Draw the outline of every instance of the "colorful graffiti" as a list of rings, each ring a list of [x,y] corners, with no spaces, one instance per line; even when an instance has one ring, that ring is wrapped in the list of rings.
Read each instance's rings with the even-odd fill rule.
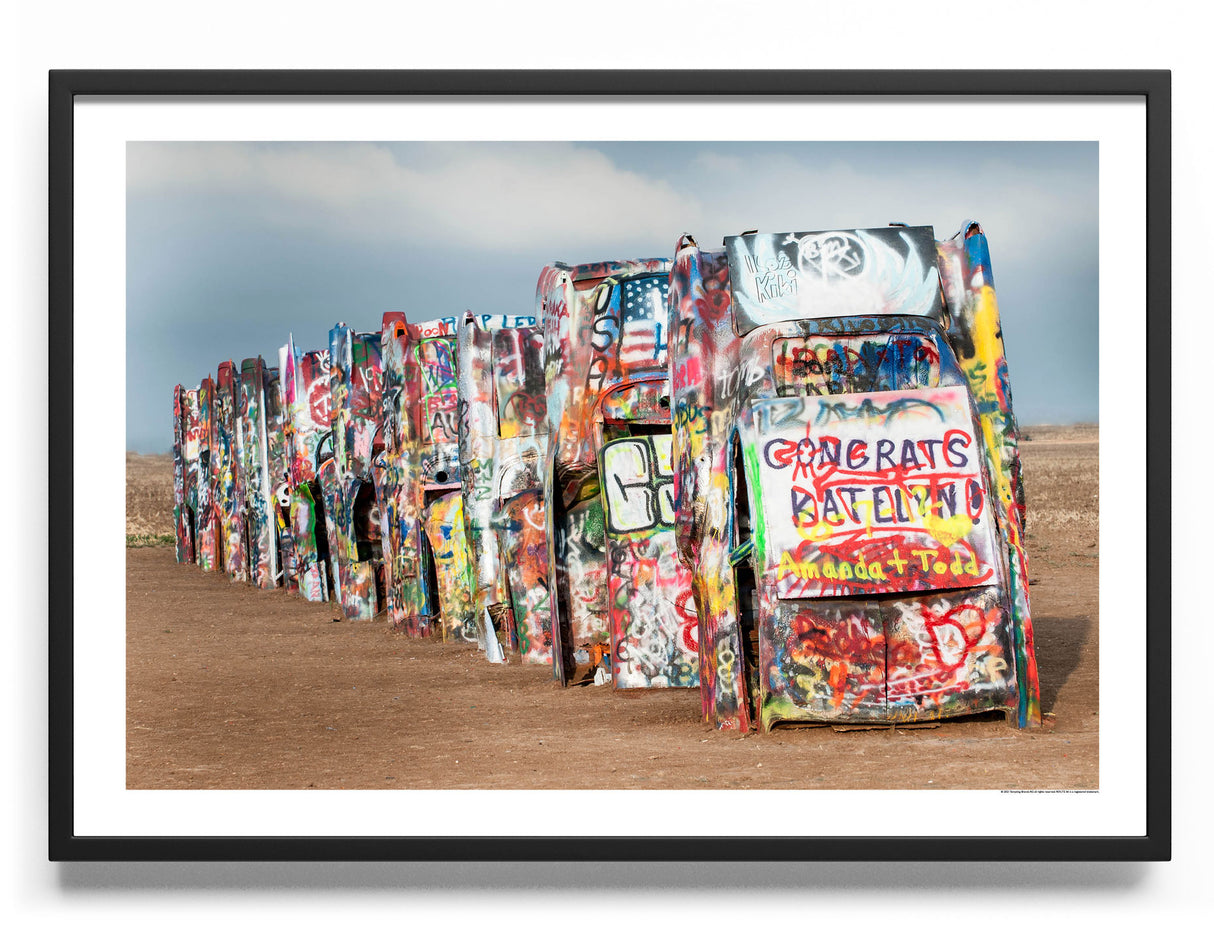
[[[543,496],[538,488],[546,441],[542,334],[533,315],[474,315],[468,312],[458,331],[461,476],[468,541],[475,568],[475,606],[480,644],[490,661],[504,662],[507,650],[517,651],[529,664],[551,662],[548,594],[547,548],[543,530]]]
[[[930,226],[740,235],[707,252],[684,235],[674,257],[543,268],[533,315],[464,315],[411,324],[402,312],[385,312],[379,333],[358,333],[338,322],[325,349],[301,353],[290,336],[273,369],[259,357],[221,363],[215,377],[173,392],[175,557],[267,589],[280,586],[313,602],[334,601],[347,619],[387,618],[407,634],[478,644],[490,662],[548,663],[560,684],[610,681],[614,689],[699,687],[703,718],[720,729],[766,730],[785,722],[902,723],[999,710],[1020,727],[1041,722],[1023,541],[1025,512],[1016,427],[986,237],[969,221],[955,237],[938,243]]]
[[[411,344],[408,324],[404,312],[385,312],[380,336],[383,375],[382,426],[384,449],[374,460],[373,478],[380,519],[382,553],[385,566],[385,591],[387,611],[394,625],[413,638],[431,635],[433,618],[427,586],[428,576],[423,562],[422,521],[423,488],[419,464],[415,460],[418,448],[413,432],[414,418],[407,392],[408,354]]]
[[[545,505],[550,556],[550,589],[555,590],[551,621],[555,676],[565,685],[610,665],[613,653],[609,605],[609,575],[599,465],[599,451],[614,437],[669,431],[670,419],[667,287],[670,262],[664,258],[568,266],[557,263],[542,270],[537,287],[537,317],[543,319],[549,441],[544,474]]]
[[[399,341],[403,349],[401,400],[401,490],[397,515],[403,521],[402,534],[417,535],[419,552],[416,580],[406,597],[418,603],[419,623],[424,615],[426,626],[421,633],[442,632],[445,639],[478,639],[474,598],[468,587],[472,572],[462,509],[459,431],[457,320],[453,317],[407,325]]]
[[[213,379],[209,377],[202,380],[198,392],[198,417],[200,436],[198,447],[196,527],[196,552],[198,564],[203,572],[213,572],[219,565],[219,542],[218,519],[215,508],[214,425],[215,388]]]
[[[499,488],[498,508],[493,520],[493,527],[498,536],[513,618],[514,637],[511,644],[525,664],[552,664],[551,602],[549,588],[548,551],[542,491],[535,479],[525,478],[532,485],[522,490],[518,479],[511,476],[511,465],[507,464]],[[513,472],[530,471],[541,464],[539,451],[525,450],[519,457]]]
[[[232,580],[247,581],[249,576],[247,549],[247,521],[245,516],[246,476],[244,470],[244,451],[242,446],[239,420],[243,413],[239,375],[233,362],[227,360],[218,366],[215,405],[213,420],[215,431],[215,494],[220,535],[220,548],[225,570]]]
[[[697,616],[691,600],[691,575],[679,560],[675,546],[673,472],[671,464],[672,436],[666,434],[614,439],[601,450],[601,465],[608,574],[608,617],[611,634],[611,670],[614,687],[690,687],[698,685],[698,655]]]
[[[999,560],[980,449],[971,418],[967,388],[943,387],[915,392],[895,391],[763,401],[753,405],[753,426],[740,429],[744,455],[755,453],[753,486],[756,507],[763,515],[754,519],[756,546],[762,537],[774,562],[766,564],[781,599],[924,591],[989,583],[997,577]]]
[[[174,389],[173,412],[174,516],[176,538],[175,543],[176,558],[179,563],[195,562],[194,519],[189,501],[190,489],[189,459],[187,455],[189,450],[190,402],[187,398],[187,390],[178,384]]]
[[[238,419],[238,429],[245,456],[241,466],[246,478],[245,511],[249,569],[252,581],[261,589],[273,588],[278,584],[280,566],[273,482],[270,464],[270,433],[272,429],[268,372],[262,357],[244,359],[241,364],[240,381],[242,411]]]
[[[991,458],[979,401],[943,329],[946,321],[937,247],[930,228],[883,229],[727,237],[725,250],[702,252],[690,238],[681,239],[671,276],[675,527],[680,557],[690,570],[701,619],[701,695],[704,718],[720,728],[743,730],[797,720],[917,720],[998,708],[1022,726],[1036,722],[1021,694],[1032,659],[1022,646],[1009,570],[1015,559],[1002,526],[1004,503],[993,504]]]
[[[1021,727],[1040,721],[1039,685],[1029,603],[1027,561],[1024,548],[1026,510],[1018,446],[1020,433],[1013,411],[1011,390],[987,240],[978,222],[966,221],[955,236],[937,245],[938,263],[949,315],[948,338],[967,380],[977,409],[988,471],[1000,512],[999,523],[1009,554],[1009,576],[1013,613],[1011,620],[1015,636],[1016,672],[1020,697],[1019,718]]]
[[[318,473],[328,529],[328,541],[342,614],[348,619],[369,620],[379,611],[381,549],[379,516],[372,476],[374,454],[381,448],[380,425],[382,382],[379,333],[354,333],[343,323],[337,324],[329,333],[331,421],[333,455],[322,462]]]
[[[548,549],[544,529],[543,464],[547,447],[547,417],[546,413],[543,334],[535,316],[524,326],[521,317],[514,317],[514,325],[503,325],[492,336],[492,381],[496,407],[497,437],[494,447],[494,487],[495,509],[492,521],[498,540],[514,614],[514,635],[512,645],[525,663],[552,663],[551,612],[548,578]]]
[[[207,376],[196,389],[176,388],[174,410],[174,513],[177,537],[176,550],[179,561],[196,563],[203,572],[224,571],[235,580],[253,580],[262,588],[274,588],[282,578],[283,538],[278,528],[278,512],[272,486],[282,460],[283,434],[277,399],[277,372],[267,371],[261,359],[246,359],[239,373],[232,362],[220,363],[217,381]]]
[[[320,486],[317,478],[322,444],[331,436],[330,409],[330,356],[327,349],[300,353],[290,336],[287,345],[280,350],[280,376],[282,380],[286,509],[284,535],[290,538],[291,553],[288,571],[300,593],[306,600],[315,602],[328,601],[331,584],[327,533],[325,529]]]
[[[470,594],[471,568],[466,537],[461,492],[449,491],[430,501],[426,507],[425,531],[435,566],[437,594],[441,603],[439,614],[443,640],[477,641],[477,628]]]

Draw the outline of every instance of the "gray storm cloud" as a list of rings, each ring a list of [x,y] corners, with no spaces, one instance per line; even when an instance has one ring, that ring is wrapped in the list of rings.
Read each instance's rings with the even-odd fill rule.
[[[130,450],[164,451],[171,436],[170,397],[175,382],[193,386],[222,360],[277,353],[290,331],[303,348],[323,347],[328,328],[341,319],[360,330],[377,329],[382,311],[401,308],[417,321],[464,311],[530,311],[539,269],[554,258],[573,263],[609,258],[671,254],[681,232],[692,232],[703,246],[718,246],[725,234],[883,226],[893,221],[933,225],[939,236],[950,236],[966,217],[981,220],[990,240],[1018,416],[1023,424],[1097,419],[1097,148],[1092,142],[996,142],[622,142],[131,142],[127,152],[127,357],[127,445]]]

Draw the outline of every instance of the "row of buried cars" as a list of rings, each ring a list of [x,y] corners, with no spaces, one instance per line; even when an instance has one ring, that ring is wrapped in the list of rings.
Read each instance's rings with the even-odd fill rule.
[[[708,251],[684,234],[673,257],[544,267],[533,313],[452,317],[413,324],[400,312],[385,312],[380,332],[360,333],[338,323],[324,348],[302,352],[289,339],[272,368],[259,357],[224,363],[197,388],[174,391],[177,559],[339,608],[347,619],[387,618],[406,634],[475,642],[491,662],[549,663],[561,684],[610,681],[614,688],[699,687],[704,718],[719,728],[745,730],[787,723],[899,723],[997,711],[1022,728],[1041,721],[1023,540],[1025,515],[1015,423],[986,237],[971,221],[953,237],[938,242],[931,227],[737,235]]]

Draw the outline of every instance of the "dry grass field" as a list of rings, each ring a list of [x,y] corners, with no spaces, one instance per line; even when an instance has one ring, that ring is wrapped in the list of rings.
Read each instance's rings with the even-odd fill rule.
[[[169,456],[127,455],[127,530],[127,560],[127,786],[140,789],[468,788],[559,789],[827,788],[836,789],[1095,789],[1098,785],[1098,428],[1028,428],[1022,450],[1029,513],[1028,548],[1032,605],[1046,725],[1036,731],[1017,731],[998,719],[957,720],[922,729],[847,730],[800,728],[744,736],[714,731],[699,719],[698,691],[614,693],[607,687],[559,688],[543,667],[489,665],[473,647],[403,637],[383,618],[367,623],[342,622],[329,606],[310,604],[280,591],[263,591],[175,562],[172,546],[172,464]]]

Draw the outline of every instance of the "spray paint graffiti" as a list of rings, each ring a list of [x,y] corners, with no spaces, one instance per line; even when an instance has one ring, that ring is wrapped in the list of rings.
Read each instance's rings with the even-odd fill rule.
[[[808,233],[750,234],[726,238],[737,329],[743,335],[760,326],[786,323],[800,319],[881,314],[928,315],[939,311],[940,289],[935,262],[935,241],[931,227],[901,227],[870,230]]]
[[[477,624],[469,619],[474,613],[470,594],[472,577],[466,537],[461,492],[449,491],[427,503],[425,530],[435,565],[437,595],[441,604],[439,612],[443,640],[463,640],[473,642],[477,641]]]
[[[752,423],[740,430],[754,517],[754,567],[760,592],[759,687],[763,724],[799,719],[915,720],[1008,707],[1017,697],[1009,660],[1006,595],[999,590],[1006,568],[995,530],[967,388],[956,387],[760,401],[749,407]]]
[[[177,385],[174,390],[173,413],[174,513],[176,539],[175,544],[176,558],[179,563],[192,563],[196,561],[195,547],[194,508],[190,503],[191,491],[190,453],[196,453],[196,442],[191,439],[192,415],[197,396]]]
[[[782,599],[924,591],[993,582],[999,563],[979,444],[971,422],[968,390],[960,386],[916,391],[897,391],[764,401],[753,406],[754,428],[743,432],[743,451],[755,451],[766,547],[776,559],[775,589]]]
[[[1000,511],[999,524],[1010,553],[1010,585],[1013,611],[1012,626],[1015,631],[1016,673],[1020,696],[1019,718],[1022,726],[1040,719],[1039,686],[1029,603],[1027,561],[1024,548],[1026,510],[1018,447],[1019,429],[1013,412],[1011,390],[987,240],[978,222],[966,221],[955,236],[937,245],[938,263],[949,314],[948,338],[962,368],[976,404],[990,478]]]
[[[512,611],[515,636],[512,645],[524,663],[550,664],[552,660],[551,607],[549,588],[548,551],[542,491],[531,473],[540,466],[540,451],[528,448],[514,458],[507,458],[497,494],[497,510],[493,520],[493,527],[498,536]],[[511,476],[524,471],[526,477]],[[530,485],[523,490],[523,482]]]
[[[243,467],[243,451],[239,418],[243,415],[238,371],[232,361],[225,361],[218,366],[213,422],[215,435],[214,475],[216,508],[220,537],[219,545],[224,568],[231,580],[248,581],[247,524],[245,514],[246,478]]]
[[[272,588],[282,579],[283,541],[273,487],[276,477],[282,478],[285,460],[285,440],[278,403],[277,372],[267,370],[261,358],[245,359],[239,373],[232,362],[220,363],[217,382],[208,375],[195,390],[176,387],[174,411],[174,487],[178,561],[197,563],[204,572],[223,570],[234,579],[246,581],[252,578],[261,588]]]
[[[385,590],[387,611],[394,624],[413,638],[431,635],[434,617],[428,586],[428,573],[423,560],[426,550],[422,538],[423,487],[420,464],[417,459],[419,438],[414,435],[414,413],[411,409],[406,380],[409,370],[410,330],[404,312],[386,312],[382,318],[381,345],[383,374],[382,423],[384,450],[375,457],[373,477],[380,517],[382,552],[385,565]]]
[[[424,600],[418,614],[428,618],[426,633],[433,633],[435,621],[446,639],[477,640],[477,615],[471,587],[470,558],[462,513],[461,488],[459,432],[457,321],[454,317],[417,324],[406,324],[406,334],[400,337],[403,353],[401,420],[402,488],[398,513],[409,536],[416,530],[421,554],[413,590],[405,594],[411,601]]]
[[[525,663],[552,663],[551,612],[548,578],[548,554],[542,481],[547,439],[543,334],[534,316],[526,327],[518,324],[522,320],[516,316],[514,326],[504,326],[492,334],[492,381],[494,390],[497,437],[495,445],[493,529],[497,534],[513,610],[515,634],[512,644]]]
[[[473,606],[477,621],[478,644],[492,663],[502,663],[514,635],[513,619],[497,537],[491,522],[494,509],[493,482],[497,428],[492,385],[492,317],[476,318],[467,312],[457,331],[459,407],[459,435],[463,505],[470,555],[473,565]]]
[[[675,527],[680,557],[690,570],[701,619],[701,693],[704,718],[720,728],[745,730],[791,720],[916,720],[998,708],[1022,726],[1035,723],[1032,661],[1011,575],[1018,557],[1002,523],[1008,509],[999,492],[974,383],[944,333],[943,265],[930,227],[727,237],[725,250],[702,252],[688,236],[681,239],[671,276]]]
[[[534,315],[466,315],[458,334],[459,363],[460,445],[465,518],[471,553],[475,563],[475,607],[479,623],[478,637],[490,661],[503,661],[507,650],[517,651],[526,663],[550,663],[551,657],[547,556],[540,474],[546,443],[542,333]]]
[[[245,500],[246,535],[250,578],[259,588],[270,589],[278,584],[280,563],[275,499],[270,456],[273,422],[271,413],[273,395],[268,389],[275,384],[270,378],[263,359],[259,357],[243,359],[240,373],[241,413],[238,419],[238,428],[243,449],[242,470],[246,481]]]
[[[611,632],[611,671],[615,688],[698,686],[697,612],[690,602],[690,574],[678,558],[674,533],[674,502],[671,434],[614,439],[601,452],[600,469],[602,474],[606,543],[609,574],[608,613]]]
[[[335,595],[346,617],[371,618],[383,607],[409,634],[475,642],[495,661],[514,649],[524,661],[549,663],[563,685],[608,672],[615,688],[700,686],[704,717],[720,728],[766,729],[785,721],[915,721],[996,709],[1024,727],[1041,720],[1023,544],[1025,512],[1015,423],[986,238],[969,222],[955,238],[937,243],[930,227],[743,235],[708,253],[683,238],[674,259],[546,267],[540,275],[535,316],[462,316],[410,326],[402,313],[386,313],[378,335],[333,328],[328,349],[301,354],[290,338],[273,370],[259,358],[221,363],[216,379],[174,391],[174,510],[177,558],[270,588],[280,583],[316,602]]]
[[[331,421],[333,456],[322,462],[318,474],[322,493],[336,588],[344,616],[351,619],[370,619],[379,611],[381,550],[379,516],[372,479],[373,457],[383,444],[379,437],[382,389],[379,333],[356,333],[340,322],[329,333]]]
[[[300,354],[290,336],[287,345],[280,350],[280,371],[283,393],[286,510],[284,534],[290,537],[292,556],[287,569],[302,596],[308,601],[319,602],[328,600],[330,584],[328,537],[325,529],[322,495],[317,475],[322,445],[331,435],[329,372],[330,364],[328,349]]]
[[[613,437],[669,428],[667,292],[668,259],[648,259],[569,266],[557,263],[543,269],[537,285],[537,316],[543,323],[549,441],[543,479],[549,550],[554,675],[565,685],[610,663],[612,651],[608,603],[608,568],[598,458],[603,445]]]
[[[196,546],[197,562],[203,572],[212,572],[218,567],[220,554],[219,543],[218,518],[215,511],[214,418],[215,388],[213,379],[209,377],[202,380],[198,392],[198,417],[200,433],[197,469]]]

